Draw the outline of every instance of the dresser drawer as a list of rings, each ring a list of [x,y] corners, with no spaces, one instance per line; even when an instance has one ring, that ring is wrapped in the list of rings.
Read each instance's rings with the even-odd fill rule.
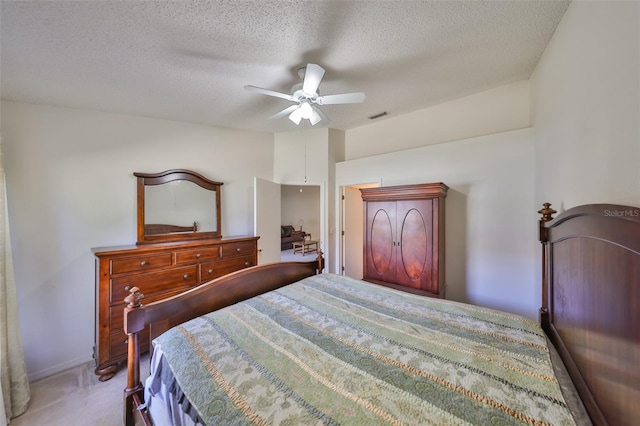
[[[128,343],[127,341],[128,337],[121,328],[122,331],[111,334],[109,341],[110,358],[115,358],[123,356],[126,357],[128,350]],[[149,328],[147,325],[144,330],[139,334],[140,350],[141,352],[145,352],[149,347]]]
[[[167,267],[172,265],[172,256],[170,252],[160,254],[110,259],[110,271],[112,275],[124,273],[141,272],[162,267]]]
[[[196,250],[179,251],[175,253],[176,259],[176,264],[186,264],[184,263],[193,264],[199,262],[216,259],[221,257],[221,251],[220,247],[210,247]]]
[[[244,242],[226,243],[221,246],[222,254],[221,258],[225,258],[236,257],[241,256],[254,255],[255,243],[250,241],[248,242]]]
[[[109,308],[109,326],[111,333],[123,331],[124,329],[124,323],[123,318],[124,314],[125,302],[120,304],[114,305]],[[185,289],[183,288],[162,294],[162,295],[151,296],[151,297],[146,294],[142,301],[143,304],[147,304],[173,296],[181,293],[187,290],[192,287]]]
[[[129,289],[134,286],[139,288],[141,293],[148,297],[169,293],[175,290],[184,290],[197,284],[197,266],[193,265],[168,270],[117,278],[111,280],[110,298],[110,303],[119,303],[123,302],[124,298],[129,295]]]
[[[235,257],[230,259],[226,259],[214,262],[204,263],[200,265],[200,282],[203,283],[238,270],[253,266],[255,267],[254,256],[245,256],[243,257]]]

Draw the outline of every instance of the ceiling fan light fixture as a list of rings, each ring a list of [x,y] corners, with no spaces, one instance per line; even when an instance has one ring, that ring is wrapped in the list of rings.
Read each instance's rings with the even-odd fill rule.
[[[302,117],[302,114],[301,107],[299,107],[293,111],[289,116],[288,118],[294,123],[297,125],[299,125],[301,121]]]
[[[309,120],[312,126],[322,121],[322,118],[316,109],[317,108],[312,108],[312,114]]]
[[[300,106],[299,110],[301,111],[301,117],[304,119],[309,119],[313,116],[314,111],[312,107],[309,102],[305,101],[303,101]]]
[[[299,125],[302,119],[308,119],[313,126],[321,121],[322,121],[322,117],[317,110],[315,106],[313,106],[307,101],[303,101],[288,117],[291,121],[297,125]]]

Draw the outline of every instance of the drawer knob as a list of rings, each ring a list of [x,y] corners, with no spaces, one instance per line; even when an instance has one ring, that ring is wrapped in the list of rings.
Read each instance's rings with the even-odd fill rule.
[[[201,256],[200,252],[199,254],[198,252],[196,255],[196,258],[200,258]]]
[[[236,248],[236,251],[239,252],[241,251],[241,248]]]
[[[183,277],[185,279],[186,279],[190,276],[188,274],[184,274]]]
[[[209,274],[212,274],[213,272],[212,268],[211,270],[210,268],[208,271]]]
[[[124,287],[124,290],[128,292],[131,288],[131,287],[132,286],[128,285]]]
[[[148,265],[148,263],[145,259],[145,261],[143,261],[139,264],[142,266],[144,266]]]
[[[245,262],[245,266],[249,266],[251,264],[248,262],[249,261]]]

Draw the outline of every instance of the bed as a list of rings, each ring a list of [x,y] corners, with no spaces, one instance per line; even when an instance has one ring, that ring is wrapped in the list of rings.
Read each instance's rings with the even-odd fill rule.
[[[268,264],[235,272],[169,299],[142,305],[144,289],[132,288],[125,309],[125,331],[129,336],[127,387],[124,392],[124,424],[383,424],[607,424],[616,425],[633,424],[640,416],[640,373],[637,365],[640,358],[640,208],[611,205],[590,205],[573,208],[553,218],[554,210],[546,203],[539,223],[542,252],[542,304],[539,324],[505,312],[412,294],[324,272],[322,252],[315,261]],[[151,375],[142,382],[140,375],[139,333],[148,325],[152,342]]]

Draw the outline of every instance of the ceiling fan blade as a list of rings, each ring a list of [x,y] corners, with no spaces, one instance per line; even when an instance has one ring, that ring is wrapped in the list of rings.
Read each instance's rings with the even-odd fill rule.
[[[316,103],[320,105],[342,104],[357,103],[363,102],[367,98],[363,92],[357,92],[355,93],[350,93],[330,95],[321,96],[316,99]]]
[[[300,105],[292,105],[287,108],[269,117],[268,119],[278,119],[283,117],[291,113],[300,107],[298,106]]]
[[[302,90],[306,94],[310,96],[316,94],[318,88],[323,77],[325,73],[324,69],[318,65],[309,63],[306,67]]]
[[[294,123],[297,125],[299,125],[302,119],[302,108],[299,107],[293,111],[289,116],[288,118]]]
[[[260,93],[271,96],[277,97],[291,101],[295,101],[295,100],[292,95],[284,93],[274,91],[254,86],[250,85],[244,86],[244,88],[249,91],[252,91]]]

